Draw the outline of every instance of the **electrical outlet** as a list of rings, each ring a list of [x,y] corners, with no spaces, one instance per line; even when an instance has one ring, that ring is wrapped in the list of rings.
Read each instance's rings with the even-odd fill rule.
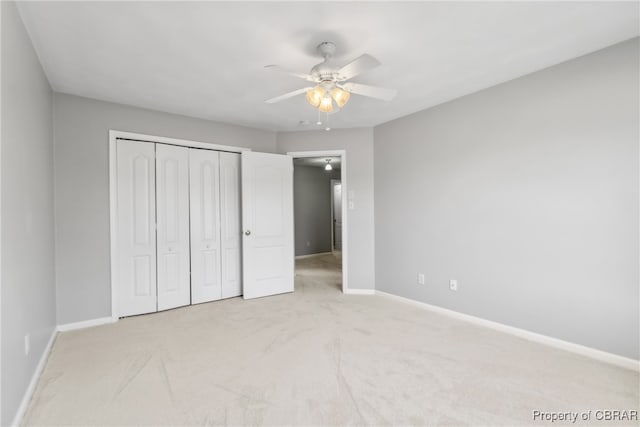
[[[28,356],[30,351],[30,335],[28,334],[24,336],[24,346],[25,356]]]
[[[455,291],[459,290],[458,289],[458,284],[457,280],[451,279],[449,283],[449,286],[450,290]]]
[[[425,284],[425,275],[422,273],[418,273],[417,280],[418,284],[423,285]]]

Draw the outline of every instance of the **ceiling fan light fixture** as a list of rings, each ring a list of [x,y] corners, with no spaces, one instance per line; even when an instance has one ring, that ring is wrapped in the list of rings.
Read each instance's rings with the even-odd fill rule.
[[[308,102],[313,106],[315,107],[319,107],[323,98],[324,97],[326,92],[320,85],[317,86],[307,91],[306,97]]]
[[[305,93],[308,103],[322,113],[329,114],[338,111],[349,102],[351,94],[389,101],[396,95],[396,91],[390,89],[352,82],[350,80],[371,69],[379,66],[380,62],[369,54],[364,54],[339,68],[337,68],[332,60],[336,48],[333,42],[324,42],[317,46],[318,51],[324,60],[312,67],[309,73],[301,73],[288,70],[275,65],[269,65],[265,68],[272,68],[312,83],[315,86],[307,86],[264,101],[270,105]]]
[[[332,90],[331,95],[332,97],[335,101],[337,105],[341,108],[348,102],[350,97],[350,93],[338,87],[337,87]]]
[[[325,113],[331,113],[333,110],[333,101],[331,97],[328,94],[323,97],[322,98],[320,103],[318,107],[319,111]]]

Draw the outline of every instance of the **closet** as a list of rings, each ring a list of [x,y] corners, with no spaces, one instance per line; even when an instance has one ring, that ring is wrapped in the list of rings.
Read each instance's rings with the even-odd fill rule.
[[[118,294],[119,317],[146,313],[242,295],[241,252],[241,233],[240,154],[157,143],[118,139],[116,143]]]

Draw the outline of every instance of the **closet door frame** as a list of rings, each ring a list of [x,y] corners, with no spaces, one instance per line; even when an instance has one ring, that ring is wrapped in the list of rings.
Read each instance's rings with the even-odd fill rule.
[[[87,321],[85,326],[116,322],[120,316],[118,304],[118,285],[117,281],[119,276],[118,263],[118,239],[117,170],[116,141],[122,139],[151,143],[158,143],[193,148],[207,149],[217,151],[240,153],[244,151],[251,151],[251,149],[247,148],[218,144],[149,135],[115,130],[109,130],[109,186],[110,208],[110,266],[111,306],[111,317],[104,318]]]

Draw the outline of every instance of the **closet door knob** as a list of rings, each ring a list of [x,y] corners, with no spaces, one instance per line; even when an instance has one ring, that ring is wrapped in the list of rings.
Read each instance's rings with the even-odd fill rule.
[[[248,231],[245,231],[245,235],[247,236],[251,235],[251,231],[250,230],[246,230]]]

